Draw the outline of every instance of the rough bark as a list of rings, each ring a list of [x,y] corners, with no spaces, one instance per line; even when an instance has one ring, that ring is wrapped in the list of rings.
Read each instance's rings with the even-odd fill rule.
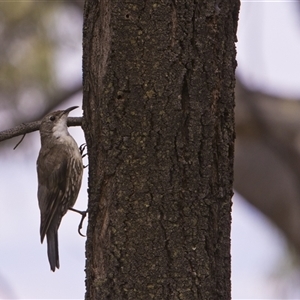
[[[232,184],[233,180],[234,102],[235,39],[239,5],[238,1],[221,2],[217,1],[86,1],[84,17],[83,64],[84,114],[83,123],[89,155],[89,223],[87,235],[86,264],[86,299],[230,299],[230,236]]]

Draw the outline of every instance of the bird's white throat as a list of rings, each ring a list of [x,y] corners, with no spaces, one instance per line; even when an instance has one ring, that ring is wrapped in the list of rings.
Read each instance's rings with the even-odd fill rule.
[[[69,132],[68,131],[66,122],[67,116],[62,116],[53,127],[53,134],[55,138],[63,138],[69,136]]]

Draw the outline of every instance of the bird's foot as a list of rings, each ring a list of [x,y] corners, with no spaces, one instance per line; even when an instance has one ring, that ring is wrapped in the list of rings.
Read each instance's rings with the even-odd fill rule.
[[[79,146],[79,151],[83,158],[84,157],[88,154],[87,153],[85,154],[83,154],[87,146],[86,143],[84,143]]]
[[[82,217],[80,222],[78,226],[78,232],[81,236],[85,237],[86,236],[82,234],[81,231],[83,222],[88,212],[88,210],[84,211],[80,211],[73,208],[69,208],[69,210],[76,212],[80,214],[81,214]]]

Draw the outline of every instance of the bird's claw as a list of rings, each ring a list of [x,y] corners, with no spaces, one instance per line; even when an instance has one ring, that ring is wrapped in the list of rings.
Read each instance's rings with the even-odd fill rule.
[[[80,222],[78,226],[78,231],[79,235],[83,236],[81,237],[87,237],[81,233],[82,226],[84,219],[85,219],[88,212],[88,210],[84,211],[80,211],[73,208],[69,208],[69,210],[76,212],[80,214],[81,214],[82,217]]]
[[[80,145],[79,147],[80,155],[81,153],[82,157],[84,157],[88,154],[86,154],[83,155],[83,153],[85,150],[87,146],[86,143],[84,143]]]
[[[78,226],[78,231],[79,235],[83,236],[81,237],[86,237],[85,235],[81,233],[82,226],[83,222],[86,217],[87,211],[83,211],[82,213],[82,217],[80,222]]]

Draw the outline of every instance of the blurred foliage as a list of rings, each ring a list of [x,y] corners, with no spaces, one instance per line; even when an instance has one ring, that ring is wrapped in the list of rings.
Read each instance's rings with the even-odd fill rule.
[[[10,2],[0,2],[0,129],[13,125],[17,122],[29,120],[40,112],[45,111],[51,104],[52,98],[58,98],[61,92],[70,88],[70,81],[62,81],[61,71],[67,68],[62,65],[75,53],[81,53],[82,9],[72,1],[58,2],[47,1],[43,2],[33,1],[15,1]],[[68,75],[73,79],[71,82],[80,82],[81,73],[73,74]]]

